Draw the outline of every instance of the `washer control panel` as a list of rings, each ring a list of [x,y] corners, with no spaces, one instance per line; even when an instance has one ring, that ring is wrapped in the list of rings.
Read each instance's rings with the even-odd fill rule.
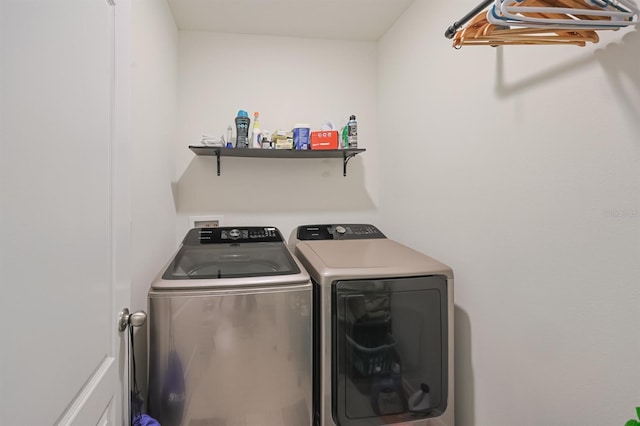
[[[219,228],[195,228],[190,230],[183,241],[183,245],[217,244],[232,243],[265,242],[282,242],[283,239],[278,229],[274,227],[221,227]]]
[[[379,229],[372,225],[368,224],[334,224],[332,225],[305,225],[297,228],[297,237],[299,241],[312,240],[343,240],[366,239],[374,239],[387,238]]]

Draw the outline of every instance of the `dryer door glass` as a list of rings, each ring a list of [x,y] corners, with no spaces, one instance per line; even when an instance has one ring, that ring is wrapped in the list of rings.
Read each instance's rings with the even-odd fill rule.
[[[338,281],[334,285],[333,334],[333,351],[332,374],[333,378],[332,411],[337,424],[344,426],[380,425],[440,416],[447,408],[448,366],[447,280],[445,276],[426,276],[420,277]]]

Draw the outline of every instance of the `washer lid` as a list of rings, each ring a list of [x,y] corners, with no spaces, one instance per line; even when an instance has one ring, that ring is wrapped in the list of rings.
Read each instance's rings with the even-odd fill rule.
[[[165,280],[220,279],[273,276],[299,274],[300,270],[283,241],[279,231],[273,227],[260,228],[256,227],[247,228],[198,228],[190,230],[173,260],[169,264],[162,277]]]

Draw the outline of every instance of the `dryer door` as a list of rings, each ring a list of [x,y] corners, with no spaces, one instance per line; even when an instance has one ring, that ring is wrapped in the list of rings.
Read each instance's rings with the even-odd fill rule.
[[[421,419],[440,416],[447,408],[448,366],[447,280],[445,276],[431,276],[369,280],[348,280],[336,282],[333,291],[334,307],[332,311],[333,340],[332,383],[332,412],[336,423],[342,426],[378,425],[414,421]]]

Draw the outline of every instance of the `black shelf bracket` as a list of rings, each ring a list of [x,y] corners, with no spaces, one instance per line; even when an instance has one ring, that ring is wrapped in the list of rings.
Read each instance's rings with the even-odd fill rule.
[[[346,177],[347,175],[347,164],[351,158],[355,157],[358,154],[356,153],[351,153],[343,152],[343,176]]]
[[[221,175],[220,164],[220,158],[221,154],[219,149],[215,150],[215,151],[217,159],[217,176],[219,176]]]

